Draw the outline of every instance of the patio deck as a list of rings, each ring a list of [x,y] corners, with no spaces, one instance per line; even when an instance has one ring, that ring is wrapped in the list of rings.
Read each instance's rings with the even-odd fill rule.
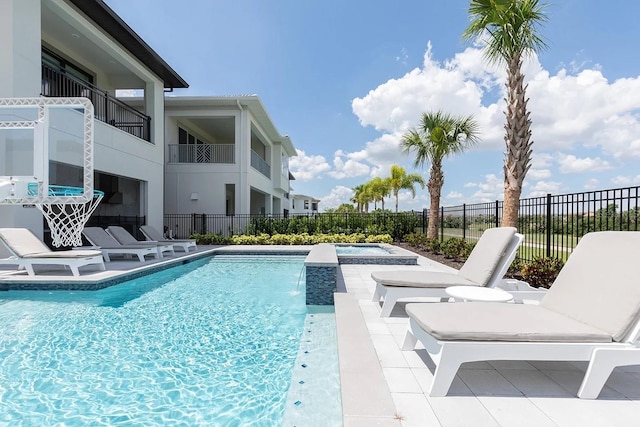
[[[615,369],[597,400],[578,399],[576,395],[587,366],[584,362],[495,361],[467,363],[462,366],[446,397],[430,397],[426,392],[430,385],[434,366],[425,350],[419,345],[416,351],[401,351],[400,347],[408,325],[403,303],[397,304],[390,318],[379,318],[380,304],[370,301],[375,285],[369,274],[375,270],[413,269],[445,271],[449,268],[419,256],[419,266],[341,265],[343,284],[347,292],[336,295],[336,304],[343,398],[344,427],[384,426],[420,427],[429,426],[519,426],[554,426],[569,427],[640,426],[640,365]],[[368,335],[354,339],[355,330]]]
[[[557,426],[565,427],[640,426],[640,365],[615,369],[598,400],[583,400],[576,397],[587,363],[501,361],[464,364],[446,397],[431,398],[426,394],[432,378],[433,365],[425,350],[401,351],[400,346],[407,328],[408,320],[402,303],[397,304],[390,318],[379,318],[380,304],[371,301],[375,284],[369,274],[375,270],[413,269],[446,271],[448,267],[419,256],[417,266],[392,266],[364,264],[340,265],[339,290],[335,297],[344,423],[344,427],[505,426]],[[197,251],[142,263],[129,260],[106,262],[107,271],[97,271],[91,266],[81,268],[81,277],[73,277],[70,272],[59,268],[38,269],[39,275],[31,277],[7,268],[0,269],[0,289],[20,283],[37,282],[64,282],[80,284],[84,282],[115,279],[133,272],[144,274],[145,270],[167,268],[188,258],[207,256],[215,252],[248,252],[254,250],[262,252],[308,251],[311,247],[261,246],[199,246]]]

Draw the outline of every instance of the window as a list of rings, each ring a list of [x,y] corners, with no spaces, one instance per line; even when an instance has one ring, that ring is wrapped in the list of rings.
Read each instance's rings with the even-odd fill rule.
[[[282,176],[288,179],[289,173],[289,158],[286,154],[282,153],[281,155],[282,171]]]
[[[309,209],[309,202],[310,201],[306,200],[304,202],[304,209],[307,210]]]

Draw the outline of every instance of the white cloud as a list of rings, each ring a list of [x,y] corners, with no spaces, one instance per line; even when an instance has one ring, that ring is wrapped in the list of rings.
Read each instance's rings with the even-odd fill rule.
[[[527,173],[526,178],[536,180],[545,179],[550,177],[551,175],[551,170],[547,169],[535,169],[531,168]]]
[[[347,158],[346,162],[343,159],[344,156],[342,150],[338,150],[334,158],[333,163],[334,169],[328,173],[331,177],[338,179],[353,177],[365,176],[369,174],[370,170],[369,166],[361,162]]]
[[[493,174],[486,174],[484,182],[475,183],[474,187],[478,190],[467,199],[466,203],[484,203],[502,199],[504,191],[504,182],[502,178],[500,178]],[[468,184],[464,185],[468,187]]]
[[[343,186],[335,186],[331,191],[329,195],[321,197],[321,200],[319,206],[320,210],[324,210],[332,208],[336,208],[344,203],[351,203],[350,200],[353,195],[353,189]]]
[[[292,173],[298,181],[309,181],[320,178],[323,173],[331,169],[324,156],[318,155],[308,155],[302,150],[297,150],[297,156],[291,157],[289,165]]]
[[[587,157],[583,158],[578,158],[574,155],[566,155],[562,153],[558,153],[558,162],[560,173],[571,173],[594,172],[599,172],[613,168],[608,161],[603,160],[598,157],[594,158]]]
[[[611,179],[611,183],[617,186],[629,186],[640,185],[640,175],[634,176],[636,177],[617,176]]]
[[[450,191],[446,196],[445,194],[444,200],[449,201],[456,202],[464,199],[464,195],[462,193],[455,191]]]
[[[539,181],[529,188],[529,193],[525,196],[526,198],[541,197],[547,194],[557,194],[561,188],[561,184],[557,182],[549,181]]]
[[[585,182],[584,187],[587,190],[595,190],[600,188],[600,182],[596,179],[589,179]]]
[[[533,157],[532,167],[540,170],[549,169],[552,157],[549,151],[576,150],[582,147],[597,148],[603,153],[595,158],[564,160],[564,173],[570,173],[593,167],[603,170],[611,167],[606,157],[624,160],[630,157],[640,158],[640,76],[608,81],[596,65],[584,70],[585,64],[571,64],[570,72],[563,68],[553,75],[541,67],[535,56],[523,64],[532,122]],[[504,68],[489,68],[478,46],[466,49],[443,63],[434,60],[430,43],[421,66],[412,70],[401,77],[384,82],[361,97],[352,100],[352,110],[363,126],[372,126],[383,134],[377,141],[399,141],[399,136],[409,128],[416,125],[423,112],[441,110],[457,115],[473,114],[480,125],[481,142],[476,149],[504,150]],[[385,159],[371,159],[374,169]],[[366,149],[356,153],[363,157],[370,153]]]

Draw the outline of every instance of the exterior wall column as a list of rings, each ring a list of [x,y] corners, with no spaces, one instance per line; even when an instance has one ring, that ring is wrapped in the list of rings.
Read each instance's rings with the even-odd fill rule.
[[[165,158],[164,123],[164,84],[159,79],[146,83],[144,98],[146,114],[151,117],[150,130],[151,142],[155,144],[159,157],[160,164],[153,180],[147,182],[147,191],[146,206],[144,206],[145,201],[141,200],[141,212],[146,216],[147,224],[154,226],[158,230],[162,230],[164,222],[164,196],[165,188],[164,184],[166,159]]]
[[[41,75],[41,0],[1,0],[0,5],[0,97],[36,97],[40,95]],[[0,205],[0,227],[24,227],[28,228],[41,238],[43,237],[43,217],[38,209],[9,205]],[[0,252],[5,249],[1,247]]]
[[[247,111],[238,103],[240,109],[240,113],[236,127],[236,132],[235,141],[238,152],[238,156],[237,160],[239,168],[239,185],[237,189],[236,206],[236,213],[241,214],[246,214],[250,213],[250,203],[251,193],[250,189],[249,176],[251,156],[251,129]]]

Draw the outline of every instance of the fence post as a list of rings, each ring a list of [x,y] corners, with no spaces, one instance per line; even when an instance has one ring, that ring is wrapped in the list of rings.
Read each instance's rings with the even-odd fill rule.
[[[499,217],[498,219],[499,211],[499,202],[497,199],[495,202],[495,226],[496,228],[499,227]]]
[[[441,207],[440,219],[441,237],[440,241],[444,241],[444,207]]]
[[[427,221],[427,209],[425,208],[423,208],[422,217],[422,233],[425,234],[426,234]]]
[[[199,233],[197,226],[196,213],[193,213],[192,216],[192,224],[193,232],[195,233]]]
[[[465,239],[466,239],[466,204],[463,204],[462,226],[462,238]]]
[[[546,237],[546,256],[549,257],[551,256],[551,243],[552,221],[551,195],[550,193],[547,194],[546,211],[547,218]]]

